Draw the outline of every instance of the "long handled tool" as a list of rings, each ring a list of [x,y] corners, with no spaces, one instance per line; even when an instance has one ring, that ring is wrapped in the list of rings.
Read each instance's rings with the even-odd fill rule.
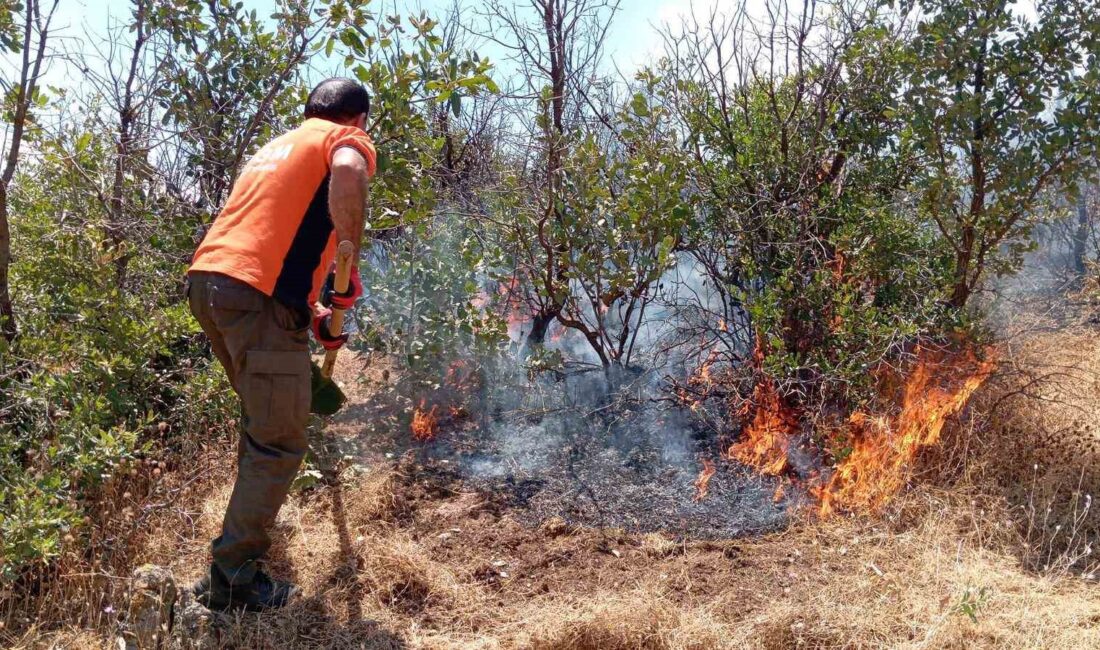
[[[354,244],[350,241],[344,240],[339,243],[337,252],[334,287],[334,291],[339,294],[346,293],[349,286],[351,269],[353,264]],[[342,334],[345,314],[345,309],[334,309],[330,319],[330,336],[337,337]],[[321,370],[322,377],[326,379],[331,378],[338,353],[338,350],[327,350]]]
[[[312,398],[311,411],[323,415],[331,415],[337,412],[346,400],[346,396],[332,379],[335,363],[339,350],[327,350],[321,367],[312,364]],[[345,293],[349,288],[351,268],[354,262],[354,245],[345,239],[338,244],[335,274],[333,289],[338,293]],[[342,335],[345,313],[343,309],[333,309],[330,319],[330,335],[336,337]]]

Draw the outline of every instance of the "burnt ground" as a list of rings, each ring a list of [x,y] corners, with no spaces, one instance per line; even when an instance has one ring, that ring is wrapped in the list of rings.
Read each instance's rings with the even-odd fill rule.
[[[589,374],[562,381],[540,381],[527,378],[494,381],[494,392],[471,390],[469,395],[435,393],[433,399],[442,403],[438,432],[431,441],[417,441],[411,436],[408,411],[414,400],[400,401],[403,391],[391,389],[400,380],[376,368],[354,376],[343,374],[352,405],[331,419],[324,437],[348,463],[371,464],[412,453],[420,472],[458,482],[511,508],[516,519],[532,527],[557,517],[570,524],[642,532],[662,532],[699,539],[725,539],[781,529],[800,502],[798,494],[776,499],[777,482],[719,458],[715,434],[700,427],[684,409],[655,398],[656,390],[637,381],[610,392],[600,377]],[[695,483],[705,458],[714,460],[718,471],[711,477],[706,498],[696,499]]]

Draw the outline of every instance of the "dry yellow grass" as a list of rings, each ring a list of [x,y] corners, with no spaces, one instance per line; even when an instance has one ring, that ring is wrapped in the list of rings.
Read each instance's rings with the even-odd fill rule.
[[[279,517],[272,571],[300,583],[305,595],[283,613],[235,616],[220,623],[216,647],[259,648],[683,649],[740,648],[1095,648],[1100,638],[1100,585],[1084,577],[1090,560],[1075,554],[1097,539],[1091,510],[1078,524],[1075,543],[1055,521],[1083,503],[1050,496],[1097,488],[1096,478],[1080,468],[1096,458],[1096,401],[1097,337],[1090,331],[1062,334],[1054,353],[1048,340],[1021,341],[1011,352],[1008,373],[991,383],[940,452],[930,457],[917,485],[879,516],[805,520],[775,535],[722,542],[679,540],[667,535],[577,529],[553,520],[536,529],[521,526],[506,509],[457,485],[432,487],[409,460],[375,464],[365,472],[331,470],[328,482],[291,498]],[[208,540],[217,530],[232,478],[230,449],[214,449],[197,459],[207,467],[170,508],[157,509],[130,538],[130,551],[100,564],[101,578],[59,577],[50,588],[51,600],[7,597],[5,603],[36,603],[35,611],[0,610],[7,629],[0,631],[0,645],[16,647],[111,647],[118,616],[87,616],[90,606],[67,611],[65,605],[97,589],[113,598],[122,597],[113,580],[143,561],[167,565],[184,582],[197,577],[205,566]]]

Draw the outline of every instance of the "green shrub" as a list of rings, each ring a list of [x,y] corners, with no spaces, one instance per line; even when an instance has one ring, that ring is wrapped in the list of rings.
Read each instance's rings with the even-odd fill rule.
[[[226,419],[230,402],[222,374],[207,372],[206,351],[180,293],[182,240],[190,244],[180,225],[158,224],[159,236],[146,240],[127,265],[125,288],[118,281],[115,251],[109,251],[103,238],[105,215],[73,179],[72,167],[45,145],[42,160],[17,179],[12,194],[13,282],[19,307],[20,335],[13,344],[0,346],[0,580],[11,580],[30,566],[57,556],[60,542],[68,533],[79,539],[86,511],[100,485],[117,473],[120,464],[174,442],[184,429]]]

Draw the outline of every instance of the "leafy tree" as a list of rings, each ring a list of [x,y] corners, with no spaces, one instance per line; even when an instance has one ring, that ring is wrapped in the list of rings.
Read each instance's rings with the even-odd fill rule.
[[[211,423],[225,423],[227,388],[205,371],[194,373],[190,367],[202,363],[201,348],[191,340],[197,328],[178,297],[178,261],[149,245],[131,261],[130,274],[141,293],[125,290],[117,283],[107,224],[111,222],[110,202],[88,201],[88,176],[108,187],[114,172],[115,135],[98,129],[98,115],[68,125],[56,135],[38,129],[27,142],[37,153],[14,177],[11,194],[15,248],[21,252],[12,268],[13,281],[21,288],[22,326],[16,349],[0,356],[0,564],[0,579],[12,579],[31,565],[58,555],[65,534],[78,539],[89,530],[84,517],[96,506],[94,497],[103,484],[122,479],[121,468],[153,450],[153,442],[171,445],[171,440],[158,438],[157,423],[163,421],[179,433],[209,434]],[[157,241],[172,249],[191,244],[188,236],[174,236],[186,223],[167,220]]]
[[[76,145],[87,145],[94,130],[114,134],[115,148],[108,155],[113,163],[113,173],[103,176],[95,169],[74,177],[92,199],[100,203],[110,217],[101,225],[105,230],[106,254],[113,257],[116,269],[116,280],[120,286],[128,286],[127,268],[133,255],[143,249],[142,244],[163,230],[160,217],[169,216],[156,201],[167,186],[151,156],[158,145],[162,148],[168,134],[161,124],[163,113],[157,100],[171,82],[163,67],[172,46],[167,34],[155,24],[155,0],[133,0],[128,17],[119,21],[110,20],[102,34],[88,34],[87,38],[65,41],[65,52],[68,63],[80,69],[84,83],[82,87],[59,90],[66,99],[73,98],[82,111],[80,116],[66,114],[63,119],[88,120],[95,125],[82,132]],[[84,158],[73,157],[74,163]]]
[[[767,370],[783,381],[791,396],[802,402],[846,400],[853,388],[865,387],[865,369],[905,338],[929,325],[937,312],[929,290],[939,283],[936,241],[928,230],[915,227],[900,198],[913,170],[912,155],[897,135],[904,125],[892,102],[901,77],[903,50],[872,4],[835,7],[835,14],[808,2],[803,13],[775,14],[761,24],[748,17],[745,4],[733,16],[703,25],[687,24],[684,34],[669,38],[669,53],[661,69],[661,96],[683,125],[693,157],[692,180],[700,217],[684,246],[715,293],[709,322],[702,321],[693,340],[712,341],[720,357],[736,367],[749,362],[748,351],[758,340],[768,354]],[[736,39],[741,30],[772,35],[758,42]]]
[[[545,237],[560,254],[559,263],[570,290],[562,296],[558,322],[584,336],[604,367],[630,365],[640,335],[649,324],[650,308],[659,295],[661,278],[672,265],[692,214],[685,192],[687,184],[687,162],[666,108],[651,103],[648,97],[658,80],[643,74],[644,85],[613,115],[618,131],[602,138],[593,130],[580,138],[563,161],[564,192],[560,219],[545,228]]]
[[[485,278],[478,268],[479,254],[474,235],[462,226],[462,219],[443,208],[436,218],[412,223],[396,241],[375,243],[370,261],[362,270],[367,297],[361,326],[370,330],[366,337],[366,344],[389,353],[410,371],[404,378],[408,391],[395,391],[401,394],[418,394],[438,388],[454,362],[463,362],[469,366],[490,361],[504,338],[503,323],[492,311],[480,308],[484,294],[479,290]]]
[[[176,49],[162,63],[169,82],[158,95],[165,121],[174,125],[181,143],[187,177],[176,182],[197,195],[197,206],[215,214],[224,201],[240,166],[259,140],[268,140],[279,127],[286,125],[286,117],[297,117],[301,95],[298,84],[302,64],[333,28],[335,18],[324,3],[314,0],[278,0],[272,23],[233,0],[157,0],[152,23],[169,34]]]
[[[454,37],[441,34],[440,23],[423,13],[402,19],[400,15],[374,16],[361,8],[344,14],[324,46],[325,52],[341,52],[348,72],[372,90],[372,117],[369,128],[379,152],[379,175],[371,182],[369,228],[386,229],[401,223],[413,223],[425,220],[434,215],[442,179],[452,178],[458,164],[455,151],[455,135],[449,123],[441,124],[440,116],[450,114],[455,121],[462,115],[464,100],[499,91],[490,74],[493,67],[489,60],[469,50],[458,51],[459,43]]]
[[[48,18],[26,17],[27,55],[21,83],[8,92],[8,120],[35,155],[25,160],[9,151],[9,184],[14,257],[11,282],[20,288],[21,337],[0,351],[0,569],[3,579],[42,574],[27,570],[59,556],[66,535],[92,545],[95,519],[108,504],[95,498],[110,486],[126,485],[134,460],[225,429],[236,411],[179,293],[179,278],[193,249],[194,217],[210,214],[231,183],[240,160],[275,128],[298,121],[305,82],[302,63],[312,55],[346,53],[349,72],[372,84],[377,99],[374,126],[383,172],[372,189],[372,226],[404,213],[419,227],[392,257],[425,266],[409,283],[436,297],[418,306],[411,347],[431,356],[449,341],[481,346],[472,330],[497,331],[468,303],[441,304],[441,291],[454,289],[468,295],[473,267],[463,255],[441,258],[437,268],[422,265],[440,243],[430,237],[444,139],[433,134],[428,118],[444,106],[454,116],[468,99],[493,88],[488,60],[451,51],[427,16],[411,16],[409,33],[401,17],[375,18],[361,2],[285,1],[269,21],[226,1],[134,0],[127,20],[101,37],[76,43],[63,61],[89,70],[86,85],[61,89],[46,121],[45,96],[37,90],[36,52],[44,58]],[[125,283],[120,282],[119,259],[125,258]]]
[[[564,162],[572,146],[584,137],[583,123],[596,112],[591,98],[608,27],[619,6],[618,0],[534,0],[529,7],[503,2],[489,3],[488,38],[510,51],[520,72],[516,89],[510,91],[517,101],[521,128],[517,150],[510,153],[524,199],[511,213],[516,219],[504,214],[506,225],[518,237],[516,273],[522,280],[522,294],[533,314],[527,341],[529,347],[541,347],[550,324],[557,319],[571,293],[567,258],[569,254],[567,240],[549,235],[552,228],[562,232],[565,216],[566,186]]]
[[[1025,16],[1023,4],[996,0],[937,1],[921,0],[912,4],[920,17],[908,56],[908,87],[903,99],[912,112],[905,135],[922,153],[916,169],[921,213],[934,221],[954,252],[949,304],[963,308],[988,271],[1003,272],[1017,268],[1030,245],[1029,232],[1046,188],[1062,188],[1072,193],[1096,149],[1100,118],[1100,7],[1094,2],[1040,2],[1034,20]]]
[[[9,220],[9,189],[19,166],[22,143],[28,128],[33,125],[33,109],[42,105],[45,100],[39,85],[43,62],[46,58],[52,20],[59,0],[44,4],[36,0],[27,0],[25,6],[19,7],[7,2],[0,6],[0,51],[20,54],[13,80],[4,82],[4,120],[10,127],[3,154],[4,163],[0,175],[0,334],[10,343],[18,333],[9,284],[9,270],[11,262],[11,238]],[[17,23],[21,23],[20,32],[16,33]]]

